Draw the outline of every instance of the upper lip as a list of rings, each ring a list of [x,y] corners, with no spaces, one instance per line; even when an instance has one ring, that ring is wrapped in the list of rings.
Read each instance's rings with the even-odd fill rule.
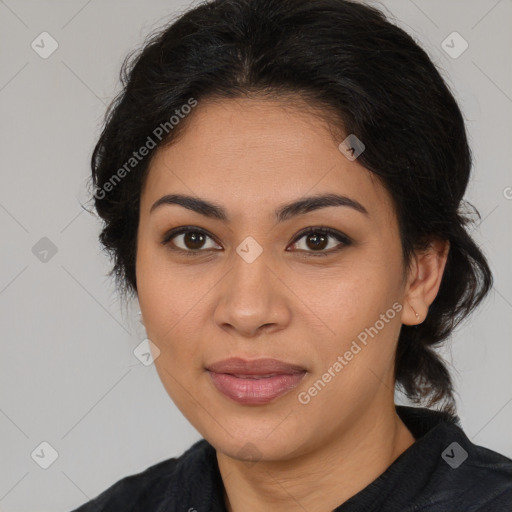
[[[273,374],[277,375],[284,374],[291,374],[302,373],[306,371],[303,367],[275,359],[267,358],[252,360],[246,360],[239,357],[235,357],[216,362],[211,364],[206,367],[207,370],[217,373],[252,375],[262,375]]]

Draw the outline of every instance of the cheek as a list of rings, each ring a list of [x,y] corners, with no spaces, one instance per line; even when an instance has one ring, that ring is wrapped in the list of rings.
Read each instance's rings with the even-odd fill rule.
[[[140,307],[144,320],[147,337],[160,349],[160,355],[155,361],[155,366],[167,392],[182,411],[187,409],[187,402],[190,398],[186,390],[195,389],[191,379],[196,377],[202,378],[203,369],[200,344],[204,337],[199,334],[208,321],[208,312],[205,308],[205,297],[213,284],[210,277],[201,275],[197,270],[193,273],[190,269],[176,268],[161,254],[142,248],[138,256],[137,264],[138,294]]]
[[[138,297],[147,332],[154,336],[155,340],[166,343],[168,338],[172,339],[176,332],[191,323],[197,313],[197,305],[209,283],[192,277],[189,272],[172,265],[165,255],[165,251],[160,248],[155,249],[148,243],[141,243],[137,256],[136,268]]]
[[[332,380],[341,381],[347,379],[345,384],[358,382],[371,376],[369,369],[380,375],[385,374],[393,361],[396,340],[400,329],[400,312],[402,308],[400,301],[401,274],[393,270],[395,262],[371,255],[366,258],[360,257],[351,264],[330,272],[323,277],[318,272],[315,278],[304,273],[297,282],[297,294],[307,298],[305,302],[321,322],[321,335],[315,344],[315,354],[317,358],[316,371],[321,374],[330,369],[338,378]],[[341,355],[343,370],[336,372],[333,366]],[[315,316],[309,315],[310,320],[316,323]]]

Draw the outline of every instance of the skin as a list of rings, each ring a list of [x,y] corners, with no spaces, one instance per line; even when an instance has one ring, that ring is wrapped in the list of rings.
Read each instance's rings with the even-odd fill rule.
[[[449,247],[447,242],[435,240],[426,251],[416,254],[408,273],[404,275],[398,225],[390,195],[376,178],[356,160],[351,161],[341,153],[326,123],[300,107],[299,100],[292,105],[268,99],[230,99],[200,102],[187,120],[187,128],[177,142],[156,152],[142,193],[137,245],[136,274],[139,302],[148,337],[161,350],[154,362],[166,391],[191,424],[215,447],[225,490],[226,506],[230,512],[279,510],[321,512],[332,510],[372,482],[415,440],[396,413],[394,403],[394,355],[401,324],[412,325],[422,322],[439,289]],[[265,405],[239,405],[216,390],[204,366],[232,356],[254,359],[271,357],[304,367],[308,371],[297,388]],[[360,333],[374,324],[395,302],[403,306],[321,391],[305,405],[298,400],[299,393],[307,391],[350,346]],[[327,206],[277,223],[272,213],[280,206],[310,196],[326,193],[345,195],[364,205],[369,216],[346,206]],[[229,220],[213,219],[179,205],[164,205],[150,212],[151,206],[166,193],[198,196],[225,208]],[[318,257],[307,236],[296,237],[303,228],[325,226],[348,236],[353,242],[346,246],[329,236],[320,250],[328,255]],[[160,242],[168,230],[189,224],[210,234],[203,243],[195,246],[179,235],[164,245]],[[264,251],[250,264],[235,251],[248,235],[254,238]],[[193,256],[182,255],[171,248],[178,248],[203,251]]]

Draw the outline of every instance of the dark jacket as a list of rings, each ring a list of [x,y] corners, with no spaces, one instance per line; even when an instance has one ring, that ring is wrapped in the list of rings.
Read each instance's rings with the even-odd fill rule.
[[[458,418],[427,409],[397,406],[398,413],[417,441],[400,455],[378,478],[337,508],[333,512],[512,512],[512,460],[491,450],[473,444],[461,430]],[[226,512],[223,497],[223,485],[217,463],[215,448],[202,438],[178,458],[172,458],[153,465],[144,471],[121,479],[94,499],[72,512]]]

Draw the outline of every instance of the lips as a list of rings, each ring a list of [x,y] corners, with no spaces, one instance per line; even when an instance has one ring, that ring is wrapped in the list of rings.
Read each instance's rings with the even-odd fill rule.
[[[253,375],[257,376],[277,374],[293,374],[305,371],[303,367],[291,364],[275,359],[268,359],[246,360],[237,357],[228,359],[214,363],[208,366],[207,369],[216,373],[228,373],[234,375]]]
[[[239,403],[247,405],[254,405],[267,403],[285,394],[297,386],[307,372],[303,367],[274,359],[245,360],[241,358],[230,358],[207,366],[207,370],[216,389],[229,398]]]

